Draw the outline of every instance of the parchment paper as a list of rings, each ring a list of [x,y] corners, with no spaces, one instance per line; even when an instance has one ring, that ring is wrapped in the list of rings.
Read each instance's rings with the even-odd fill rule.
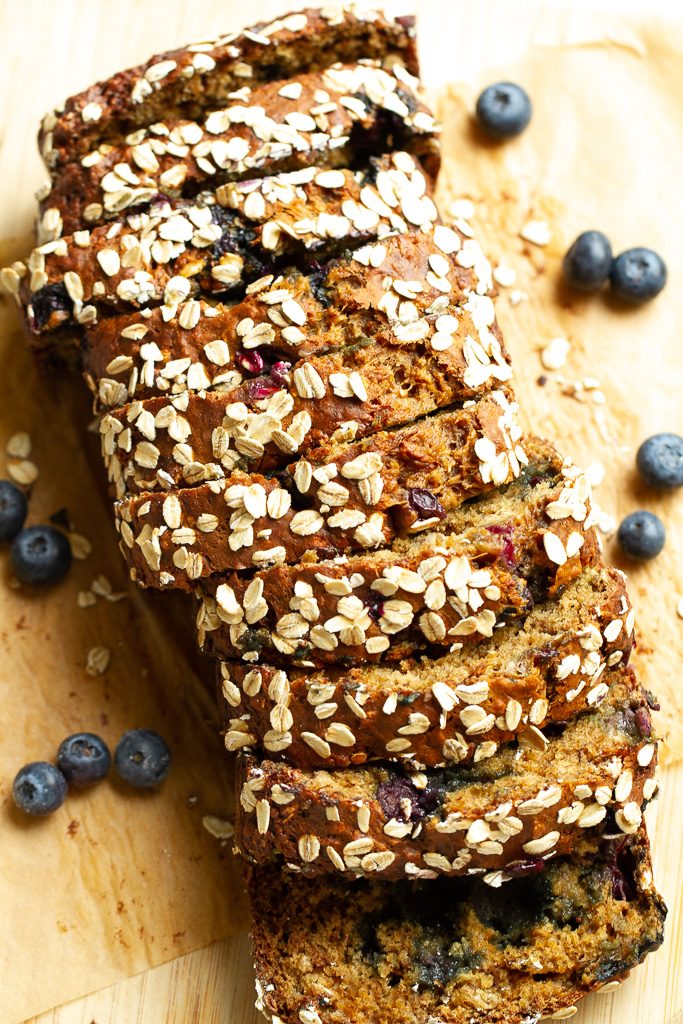
[[[141,594],[129,585],[115,541],[109,501],[101,491],[102,475],[95,436],[86,432],[89,415],[86,393],[79,380],[38,378],[14,325],[2,336],[3,402],[0,411],[0,451],[14,430],[29,429],[33,439],[31,458],[41,470],[30,500],[30,522],[40,522],[65,507],[78,531],[92,543],[92,554],[75,562],[68,578],[53,591],[33,594],[10,588],[6,551],[0,552],[0,922],[0,1022],[10,1024],[227,935],[244,923],[244,910],[230,845],[221,844],[201,826],[204,814],[232,817],[230,766],[213,723],[213,692],[198,680],[197,670],[209,676],[192,648],[190,601]],[[173,756],[172,772],[158,792],[138,792],[112,781],[71,796],[50,819],[28,821],[12,806],[11,785],[16,769],[29,760],[53,759],[59,742],[69,733],[86,729],[100,733],[113,747],[123,731],[140,725],[155,728],[169,741]],[[126,598],[114,603],[100,598],[93,607],[78,608],[77,595],[102,573]],[[102,645],[112,653],[109,667],[102,675],[90,676],[85,668],[89,650]],[[3,321],[15,324],[12,310]],[[7,460],[0,456],[1,476]]]
[[[210,720],[212,699],[197,677],[206,673],[193,650],[187,604],[137,593],[128,585],[116,547],[95,441],[87,432],[88,401],[78,380],[39,378],[23,348],[13,307],[0,307],[3,400],[0,406],[0,447],[17,430],[29,429],[40,474],[30,503],[32,523],[66,506],[77,530],[91,540],[94,552],[53,592],[36,596],[0,587],[0,851],[0,1024],[12,1024],[244,927],[245,915],[231,855],[200,825],[203,814],[232,815],[229,768]],[[683,432],[680,280],[683,263],[679,237],[683,215],[683,29],[680,22],[658,20],[651,6],[642,14],[595,13],[592,33],[577,36],[567,3],[549,3],[537,29],[546,44],[527,51],[523,4],[515,0],[521,31],[501,38],[492,22],[488,64],[470,57],[467,35],[468,2],[419,2],[423,67],[444,120],[446,157],[439,195],[444,213],[453,200],[468,197],[476,203],[472,223],[491,257],[515,268],[518,280],[498,298],[498,312],[516,363],[516,383],[527,424],[553,438],[579,461],[604,463],[606,476],[597,493],[605,509],[618,517],[641,504],[662,514],[670,536],[657,562],[630,570],[632,595],[639,607],[639,662],[643,677],[665,702],[660,721],[670,759],[683,751],[679,673],[683,651],[683,621],[676,617],[676,602],[683,594],[683,494],[661,497],[638,486],[632,469],[635,450],[642,438],[663,428]],[[28,759],[51,758],[64,735],[82,727],[101,732],[112,745],[123,730],[137,724],[158,728],[173,745],[174,771],[158,794],[136,794],[110,783],[74,797],[48,821],[27,824],[10,808],[11,779]],[[627,313],[602,298],[578,299],[557,285],[561,255],[576,234],[589,226],[605,229],[617,250],[641,243],[658,248],[668,261],[671,283],[655,304]],[[14,62],[8,75],[0,172],[16,186],[3,192],[0,264],[25,254],[29,245],[30,190],[41,181],[31,139],[44,97],[20,124],[14,112],[35,102],[25,84],[40,55],[9,45]],[[136,31],[138,5],[124,1],[121,22],[107,24],[114,63],[129,63],[155,50],[246,19],[236,4],[164,5],[169,17],[150,19],[148,32]],[[519,80],[531,91],[535,109],[532,125],[523,138],[497,148],[472,132],[468,113],[480,88],[501,77]],[[110,66],[90,66],[92,53],[70,29],[47,53],[54,96],[81,84]],[[102,572],[127,599],[80,610],[76,597]],[[559,334],[572,342],[567,364],[558,374],[542,370],[538,350]],[[565,396],[558,382],[560,373],[567,382],[598,378],[606,404]],[[545,249],[523,242],[517,232],[531,219],[546,219],[553,232]],[[111,665],[102,677],[85,673],[87,654],[97,644],[111,649]],[[266,4],[269,15],[291,4]],[[550,379],[542,388],[534,382],[542,372]],[[17,173],[17,158],[25,160],[26,174]],[[528,297],[513,306],[515,289]]]
[[[476,207],[471,222],[489,258],[517,271],[515,284],[501,289],[496,308],[516,367],[515,384],[527,429],[548,437],[583,466],[600,461],[606,474],[595,494],[599,502],[618,521],[641,506],[660,514],[668,531],[665,549],[653,562],[638,565],[621,557],[614,536],[605,538],[606,557],[628,573],[637,616],[638,651],[634,661],[645,684],[662,700],[658,726],[666,741],[662,749],[663,763],[683,757],[683,620],[676,611],[683,592],[683,491],[659,493],[643,485],[635,472],[635,452],[644,438],[663,430],[683,434],[683,247],[680,240],[683,218],[683,21],[661,17],[662,5],[630,19],[596,11],[591,32],[574,30],[568,18],[561,39],[551,3],[545,10],[547,43],[516,56],[514,36],[503,41],[492,26],[491,65],[477,68],[466,86],[441,84],[449,72],[442,59],[424,63],[438,94],[438,109],[444,125],[445,160],[439,187],[440,207],[445,214],[454,200],[470,198]],[[578,233],[592,227],[606,232],[616,253],[639,244],[659,251],[668,263],[669,285],[654,302],[639,309],[625,308],[604,295],[583,298],[561,284],[561,257]],[[534,115],[528,131],[505,145],[487,142],[472,124],[471,112],[480,88],[501,78],[521,82],[534,100]],[[566,363],[559,371],[544,370],[539,351],[558,335],[572,343]],[[463,28],[465,4],[441,8],[441,39],[454,39]],[[544,248],[522,240],[519,232],[532,220],[546,221],[553,235]],[[574,397],[564,393],[588,377],[600,385]],[[459,76],[467,77],[467,46],[457,47]]]

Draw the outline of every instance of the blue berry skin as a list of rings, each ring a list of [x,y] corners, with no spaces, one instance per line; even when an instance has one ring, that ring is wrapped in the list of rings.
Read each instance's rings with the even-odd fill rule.
[[[664,547],[666,536],[664,525],[657,515],[644,510],[639,510],[627,516],[620,524],[617,537],[624,554],[635,560],[648,560],[658,555]]]
[[[661,433],[648,438],[638,449],[636,460],[638,470],[646,483],[655,488],[668,489],[673,489],[683,485],[683,437],[672,433]]]
[[[115,767],[122,780],[137,788],[149,788],[161,783],[169,773],[171,762],[171,753],[163,738],[153,731],[145,729],[135,729],[124,734],[119,742],[115,752]]]
[[[14,540],[10,549],[10,559],[13,571],[20,582],[30,586],[47,586],[55,584],[65,577],[70,567],[72,558],[70,546],[66,536],[54,527],[38,525],[30,527],[21,531]]]
[[[499,82],[489,86],[479,96],[476,106],[476,116],[482,128],[494,139],[505,140],[519,135],[528,125],[532,114],[532,106],[529,96],[521,86],[510,82]]]
[[[48,762],[33,762],[20,769],[16,776],[13,785],[13,798],[17,807],[31,816],[43,816],[51,813],[62,805],[67,795],[67,782],[58,768]]]
[[[27,514],[28,508],[25,494],[14,484],[7,480],[0,480],[0,541],[8,541],[14,539],[23,527]]]
[[[612,265],[612,251],[610,242],[604,234],[595,230],[588,230],[579,235],[566,253],[563,263],[563,271],[566,282],[573,288],[585,291],[596,291],[608,280]]]
[[[650,300],[661,292],[667,282],[667,268],[661,257],[655,251],[642,247],[635,247],[620,254],[613,260],[610,276],[612,289],[616,296],[624,301],[637,304]]]
[[[92,785],[106,777],[111,765],[111,754],[105,742],[98,735],[86,732],[71,735],[62,742],[57,753],[57,765],[69,784],[80,788]]]

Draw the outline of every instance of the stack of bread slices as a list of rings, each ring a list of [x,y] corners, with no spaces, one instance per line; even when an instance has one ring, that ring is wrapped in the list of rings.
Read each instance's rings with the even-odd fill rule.
[[[123,555],[140,586],[192,593],[200,646],[216,659],[227,749],[238,756],[237,847],[248,861],[259,1006],[282,1024],[505,1024],[569,1018],[584,993],[613,985],[661,941],[664,907],[653,886],[642,809],[656,791],[656,747],[647,695],[628,666],[635,625],[622,574],[603,563],[587,477],[543,440],[521,437],[508,357],[494,313],[490,267],[466,222],[443,223],[432,198],[439,160],[437,126],[419,91],[413,22],[355,9],[302,11],[243,32],[157,56],[74,97],[44,120],[39,143],[52,179],[41,195],[38,248],[1,276],[24,310],[31,344],[42,359],[79,364],[94,397]]]

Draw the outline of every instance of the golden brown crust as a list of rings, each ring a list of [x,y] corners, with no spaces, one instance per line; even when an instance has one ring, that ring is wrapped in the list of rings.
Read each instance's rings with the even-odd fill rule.
[[[427,660],[405,660],[396,665],[284,669],[265,664],[218,662],[219,687],[224,703],[226,749],[258,751],[272,759],[282,759],[303,768],[349,766],[375,759],[396,760],[428,767],[470,763],[533,726],[541,732],[553,723],[564,722],[594,705],[604,691],[604,671],[627,664],[633,644],[633,613],[627,598],[623,576],[615,570],[595,569],[586,571],[552,604],[537,606],[520,625],[498,629],[493,639]],[[277,703],[287,703],[292,719],[287,738],[273,730],[271,716]],[[331,744],[324,739],[331,715],[354,739],[348,747]],[[482,710],[465,711],[475,705]],[[410,728],[418,721],[421,729]]]
[[[314,451],[272,479],[234,469],[227,477],[168,493],[149,492],[116,503],[116,514],[126,559],[134,571],[133,576],[142,586],[190,589],[197,580],[217,572],[299,561],[308,550],[325,559],[352,550],[375,550],[396,538],[432,528],[457,528],[448,516],[470,497],[490,492],[498,479],[512,480],[520,473],[520,461],[526,458],[504,427],[500,392],[493,392],[472,409],[433,417],[353,443],[332,443]],[[563,573],[572,572],[583,543],[562,564]],[[175,550],[188,544],[193,556],[183,568],[184,557]]]
[[[143,586],[191,589],[198,579],[222,572],[315,560],[386,546],[395,538],[412,534],[417,517],[404,515],[411,496],[400,497],[397,507],[366,513],[330,506],[325,490],[311,488],[311,466],[302,473],[293,472],[294,486],[290,491],[283,480],[235,471],[228,478],[166,494],[153,492],[116,502],[116,521],[123,540],[122,549],[135,579]],[[524,476],[510,486],[510,505],[497,501],[498,494],[457,511],[458,494],[442,503],[456,509],[442,518],[420,519],[419,527],[452,534],[490,521],[490,529],[505,535],[511,518],[519,516],[527,482],[549,492],[545,500],[544,524],[538,530],[539,564],[551,567],[551,594],[570,582],[586,566],[601,558],[594,528],[595,514],[590,508],[590,484],[572,465],[563,466],[550,446],[541,445]],[[371,479],[378,468],[370,450],[344,468],[344,479]],[[542,463],[547,450],[551,463]],[[535,479],[535,466],[542,466]]]
[[[437,351],[448,351],[449,335],[469,333],[467,379],[473,396],[480,387],[506,380],[510,374],[507,357],[487,292],[491,289],[491,270],[477,243],[459,231],[439,225],[433,231],[398,234],[344,255],[310,277],[293,268],[275,278],[270,274],[248,289],[249,295],[231,307],[193,299],[180,304],[175,312],[164,307],[102,319],[85,330],[83,360],[86,379],[102,407],[118,407],[130,400],[191,391],[228,390],[241,382],[241,378],[279,360],[293,362],[334,350],[375,343],[395,347],[425,344]]]
[[[130,131],[170,116],[195,118],[229,100],[231,93],[247,84],[256,84],[322,68],[337,61],[351,62],[367,58],[383,60],[389,68],[398,60],[415,76],[418,72],[413,19],[403,18],[393,21],[378,12],[362,11],[360,6],[339,10],[309,8],[266,22],[260,22],[249,29],[153,56],[145,64],[120,72],[67,99],[62,107],[44,116],[38,143],[47,166],[51,168],[84,153],[103,142],[115,142]]]
[[[519,750],[509,747],[467,768],[407,774],[395,767],[373,766],[325,771],[306,771],[287,764],[240,757],[237,784],[241,808],[236,821],[236,844],[242,853],[257,864],[278,858],[307,875],[340,871],[351,876],[380,872],[386,880],[488,871],[490,884],[501,884],[490,874],[525,858],[569,853],[587,828],[595,828],[611,816],[618,832],[633,834],[641,824],[645,786],[655,773],[656,755],[647,703],[630,669],[607,674],[608,688],[598,709],[571,721],[559,737],[551,739],[542,750],[526,744],[523,733]],[[333,724],[328,728],[331,743],[338,733]]]
[[[460,343],[467,340],[458,336],[445,353],[418,345],[396,349],[376,345],[316,357],[293,364],[276,364],[274,376],[249,379],[231,392],[200,395],[187,392],[171,400],[160,398],[134,402],[100,420],[102,451],[116,497],[177,486],[185,487],[224,477],[234,468],[264,472],[347,436],[358,440],[405,424],[472,397],[462,378],[467,368]],[[474,482],[504,484],[514,477],[525,459],[516,417],[517,409],[509,391],[496,390],[484,401],[445,420],[439,415],[432,439],[426,433],[423,447],[433,440],[447,458],[450,447],[461,448],[464,434],[470,437],[473,448],[468,461],[474,471]],[[476,450],[486,445],[487,462],[477,460]],[[382,434],[379,452],[391,445],[391,439]],[[433,466],[438,452],[427,449],[427,457]],[[401,446],[402,431],[392,447]],[[342,491],[337,503],[348,503]],[[404,388],[405,379],[412,381],[410,389]],[[446,422],[457,432],[451,437]],[[486,464],[496,469],[486,474]]]
[[[191,202],[159,200],[145,211],[38,247],[29,258],[27,267],[14,269],[3,277],[5,288],[13,289],[25,310],[29,329],[34,333],[51,332],[65,325],[94,323],[100,308],[133,309],[165,304],[172,310],[198,288],[210,293],[231,292],[275,269],[291,256],[327,258],[346,248],[390,234],[435,224],[437,216],[426,176],[409,153],[399,152],[375,160],[368,172],[339,171],[340,177],[334,188],[322,183],[315,168],[253,181],[228,184]]]
[[[375,62],[347,65],[334,65],[324,71],[305,74],[289,80],[266,83],[252,89],[245,84],[222,110],[214,110],[201,122],[167,118],[113,146],[107,143],[57,170],[49,193],[41,200],[38,239],[41,243],[119,216],[126,210],[147,205],[159,192],[169,197],[186,197],[230,181],[292,171],[315,165],[318,169],[357,166],[360,158],[397,148],[417,153],[431,177],[436,178],[439,162],[434,119],[418,95],[419,83],[399,65],[386,72]]]
[[[258,572],[251,580],[235,575],[216,577],[200,588],[201,604],[198,616],[200,643],[206,651],[222,658],[304,665],[396,661],[424,651],[436,651],[464,642],[478,642],[505,623],[527,614],[534,602],[544,601],[558,589],[558,572],[567,572],[550,559],[542,541],[549,524],[544,510],[558,495],[560,489],[524,494],[497,525],[504,524],[504,532],[493,532],[495,522],[485,517],[467,529],[454,518],[451,533],[421,535],[389,552],[351,555],[342,562],[278,566]],[[600,558],[589,536],[575,562],[574,573]],[[557,524],[553,534],[566,542],[567,530]]]

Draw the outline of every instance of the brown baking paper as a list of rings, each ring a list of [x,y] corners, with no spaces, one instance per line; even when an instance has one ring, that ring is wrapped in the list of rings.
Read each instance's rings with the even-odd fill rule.
[[[0,921],[0,1022],[11,1024],[225,936],[244,924],[244,909],[230,844],[221,844],[201,826],[204,814],[232,817],[230,767],[213,721],[213,692],[198,679],[199,660],[193,648],[191,599],[142,594],[129,584],[115,540],[110,503],[104,493],[96,436],[87,433],[88,401],[81,381],[60,376],[41,379],[25,353],[13,310],[3,309],[2,361],[4,398],[0,412],[0,451],[13,431],[30,430],[33,442],[31,456],[40,474],[31,494],[29,521],[34,524],[65,507],[77,531],[92,544],[92,554],[75,562],[67,580],[47,593],[11,589],[6,552],[0,553],[0,800]],[[11,784],[16,770],[28,760],[53,759],[59,742],[69,733],[85,729],[100,733],[112,748],[124,730],[138,726],[155,728],[169,741],[173,756],[172,774],[157,792],[136,792],[112,780],[89,791],[70,794],[64,806],[49,819],[29,821],[12,807]],[[125,598],[114,603],[100,598],[93,607],[79,608],[76,598],[102,573]],[[110,665],[102,675],[92,676],[85,671],[89,651],[101,645],[110,651]]]
[[[683,650],[683,623],[676,615],[676,600],[683,595],[683,494],[661,497],[638,486],[632,469],[639,440],[660,429],[683,431],[683,356],[677,329],[683,313],[679,224],[683,222],[683,149],[680,98],[683,93],[683,27],[657,18],[652,6],[636,18],[634,4],[591,6],[590,31],[572,3],[534,4],[536,45],[529,51],[523,5],[506,3],[505,32],[468,33],[468,2],[418,4],[424,75],[433,88],[445,126],[445,159],[439,194],[444,214],[453,200],[469,196],[476,204],[472,224],[489,254],[518,271],[514,288],[501,289],[497,309],[516,363],[517,386],[527,423],[584,463],[602,461],[607,474],[596,493],[605,509],[618,517],[641,504],[662,514],[670,537],[657,562],[630,570],[632,595],[639,609],[640,672],[665,703],[661,718],[669,758],[680,758],[683,742],[678,674]],[[30,430],[39,477],[30,502],[32,523],[66,506],[77,530],[89,538],[94,550],[54,592],[35,595],[0,587],[0,683],[3,713],[0,722],[0,921],[0,1024],[11,1024],[208,943],[244,925],[245,913],[232,856],[200,825],[204,813],[231,816],[229,769],[211,721],[212,701],[195,674],[208,675],[193,650],[187,602],[137,593],[128,584],[116,546],[94,438],[86,433],[88,403],[79,381],[38,376],[23,348],[13,307],[0,307],[3,402],[0,408],[0,448],[15,430]],[[206,2],[175,6],[155,0],[144,8],[124,0],[99,49],[79,36],[80,18],[73,16],[65,44],[54,47],[43,4],[27,3],[46,30],[29,47],[7,46],[16,61],[6,72],[4,152],[0,265],[27,253],[33,190],[41,178],[32,132],[52,92],[25,87],[39,61],[56,96],[183,39],[239,25],[245,14],[236,6]],[[171,741],[174,771],[158,794],[135,794],[109,781],[90,793],[75,794],[52,819],[27,824],[11,809],[10,788],[15,770],[28,759],[52,757],[61,738],[77,728],[99,730],[112,745],[123,730],[136,725],[156,727]],[[576,233],[590,226],[604,229],[618,249],[641,243],[660,249],[669,264],[670,285],[655,303],[639,311],[623,311],[602,298],[576,298],[557,284],[561,255]],[[520,80],[534,97],[534,119],[526,135],[502,147],[488,144],[472,131],[468,112],[480,87],[502,77]],[[76,598],[102,572],[127,598],[80,610]],[[573,345],[564,368],[551,374],[540,366],[539,349],[560,334]],[[603,406],[563,395],[559,375],[568,382],[596,377],[607,400]],[[549,246],[540,249],[522,241],[517,232],[533,218],[547,219],[553,233]],[[100,644],[111,649],[111,664],[102,677],[86,674],[87,652]],[[285,2],[253,5],[250,19],[287,9]],[[512,305],[513,289],[528,297]]]
[[[493,32],[490,47],[460,45],[456,52],[465,64],[457,77],[473,74],[465,86],[441,86],[453,73],[440,50],[462,30],[464,4],[441,5],[439,34],[429,37],[437,53],[422,65],[438,93],[438,111],[443,122],[445,159],[439,183],[439,206],[445,216],[454,200],[470,198],[476,207],[471,223],[489,258],[517,271],[515,284],[501,289],[496,308],[516,369],[515,385],[527,429],[548,437],[583,466],[599,461],[606,474],[594,493],[600,505],[618,521],[629,512],[642,507],[661,515],[667,530],[667,546],[656,560],[641,566],[620,557],[614,535],[605,537],[606,558],[628,572],[631,597],[637,612],[638,651],[634,661],[644,683],[661,699],[662,761],[670,762],[683,756],[683,620],[676,611],[683,594],[683,491],[661,494],[641,484],[635,471],[635,452],[644,438],[661,431],[683,432],[683,248],[680,241],[683,212],[683,21],[658,18],[657,7],[638,18],[596,13],[589,21],[551,15],[553,4],[545,8],[535,35],[548,41],[522,53],[509,17],[505,39]],[[669,284],[656,300],[641,309],[624,308],[604,294],[583,298],[561,284],[561,257],[578,233],[592,227],[606,232],[616,252],[640,244],[660,251],[668,264]],[[522,83],[533,99],[534,113],[529,130],[504,146],[486,141],[472,123],[471,114],[479,89],[502,78]],[[543,368],[539,351],[557,336],[572,344],[565,366],[555,372]],[[551,242],[542,247],[524,241],[518,233],[533,219],[548,222]],[[566,393],[587,379],[592,388],[574,397]]]

